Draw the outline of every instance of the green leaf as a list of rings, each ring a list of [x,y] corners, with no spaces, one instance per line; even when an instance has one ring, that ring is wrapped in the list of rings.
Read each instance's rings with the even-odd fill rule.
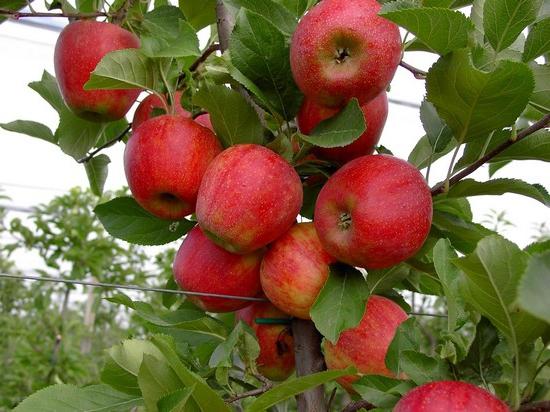
[[[281,4],[294,14],[298,18],[302,16],[305,12],[307,10],[316,4],[317,0],[277,0],[277,2]]]
[[[178,0],[179,7],[183,12],[189,22],[197,31],[211,24],[216,23],[216,0]]]
[[[142,25],[148,32],[154,34],[159,37],[167,38],[176,37],[179,30],[181,20],[185,21],[185,17],[181,10],[177,7],[169,5],[164,5],[166,6],[157,7],[144,15]]]
[[[289,51],[289,44],[285,35],[270,21],[258,14],[244,8],[242,8],[237,17],[235,27],[231,36],[229,50],[232,64],[245,76],[258,86],[273,106],[285,119],[290,120],[296,115],[301,103],[301,94],[294,82],[290,68]]]
[[[365,313],[366,301],[369,296],[369,290],[366,282],[362,274],[356,269],[350,266],[337,264],[339,265],[331,265],[329,276],[322,289],[319,293],[310,311],[311,318],[322,335],[330,341],[334,343],[338,340],[341,332],[357,326]]]
[[[44,99],[59,113],[67,112],[69,110],[65,104],[63,99],[60,93],[58,85],[55,77],[50,74],[46,71],[44,71],[41,80],[29,83],[28,86],[40,95]]]
[[[200,409],[195,405],[192,409],[189,404],[190,399],[195,386],[179,389],[161,398],[157,403],[157,409],[161,412],[190,412],[195,410],[200,411]]]
[[[79,12],[84,13],[88,13],[95,12],[100,9],[100,7],[101,3],[97,0],[76,0],[76,7]]]
[[[500,52],[512,44],[523,30],[535,20],[543,0],[485,0],[483,11],[483,18],[485,35],[496,52]]]
[[[3,1],[2,2],[2,7],[9,10],[19,10],[23,8],[28,5],[28,4],[26,0],[5,0]],[[4,22],[7,18],[7,15],[6,17],[2,16],[0,16],[0,24]]]
[[[385,362],[386,366],[398,376],[403,372],[402,365],[402,353],[409,350],[416,351],[420,350],[421,335],[415,318],[410,318],[399,325],[393,339],[388,348],[386,355]]]
[[[282,5],[272,0],[229,0],[224,2],[234,8],[245,8],[250,11],[260,15],[270,22],[281,31],[289,37],[295,30],[297,23],[297,17]]]
[[[521,308],[530,314],[550,324],[550,251],[532,256],[529,260],[524,274],[520,282],[518,290],[518,303]]]
[[[449,144],[453,136],[450,128],[441,119],[438,115],[434,105],[428,101],[424,100],[421,105],[420,110],[420,118],[427,137],[434,153],[442,152]]]
[[[346,375],[350,375],[356,373],[355,368],[351,367],[346,369],[320,372],[301,377],[289,379],[261,395],[252,402],[245,410],[247,412],[262,412],[277,404],[298,394],[323,384],[329,382]]]
[[[463,298],[479,312],[490,320],[509,340],[511,345],[516,348],[523,343],[531,340],[539,336],[545,325],[524,311],[515,308],[511,305],[516,301],[518,285],[527,265],[528,255],[522,251],[514,244],[497,235],[493,235],[480,240],[474,252],[467,256],[453,261],[465,274]]]
[[[459,182],[455,185],[451,187],[447,195],[450,197],[465,197],[481,195],[501,195],[505,193],[514,193],[532,198],[540,202],[546,206],[550,206],[550,196],[544,187],[539,184],[530,184],[518,179],[499,178],[483,182],[479,182],[472,179],[465,179]]]
[[[171,221],[159,219],[145,210],[131,197],[120,197],[98,205],[94,211],[107,231],[113,236],[131,243],[146,245],[161,245],[178,239],[188,232],[196,223],[184,219],[177,221]]]
[[[352,385],[354,390],[365,400],[377,407],[380,408],[392,409],[402,396],[415,386],[412,383],[398,379],[389,378],[384,376],[368,375],[362,377]]]
[[[263,128],[256,112],[239,93],[222,85],[204,85],[193,97],[193,103],[204,108],[209,112],[209,114],[214,128],[223,145],[226,147],[241,143],[252,143],[261,144],[263,137]]]
[[[413,350],[406,350],[401,352],[401,357],[400,361],[403,372],[415,383],[419,385],[433,381],[448,380],[450,379],[450,372],[447,363],[441,359],[437,359]]]
[[[170,367],[165,363],[150,355],[145,354],[141,363],[138,375],[138,381],[145,403],[148,412],[158,412],[157,403],[160,399],[180,388],[181,383],[178,377]]]
[[[533,62],[529,65],[533,72],[535,80],[535,88],[530,99],[530,104],[543,113],[550,113],[550,65],[541,65]]]
[[[239,322],[232,331],[229,335],[226,340],[219,344],[213,352],[209,361],[209,365],[211,368],[222,367],[232,367],[233,365],[232,353],[239,340],[240,336],[243,332],[243,323]]]
[[[90,187],[93,193],[98,196],[101,196],[103,192],[104,186],[108,173],[108,164],[111,162],[108,156],[104,154],[100,154],[92,158],[92,159],[85,163],[85,170],[89,181]]]
[[[77,160],[83,157],[93,147],[94,147],[105,129],[105,124],[87,121],[80,118],[68,112],[64,112],[61,116],[58,128],[55,133],[55,138],[58,142],[58,144],[62,151]]]
[[[72,385],[64,384],[57,384],[38,391],[27,398],[12,411],[17,412],[83,412],[98,411],[121,412],[130,410],[143,404],[141,396],[128,395],[114,390],[106,385],[94,385],[83,388],[79,388]]]
[[[385,18],[394,22],[412,33],[433,51],[442,55],[444,55],[454,50],[466,47],[468,44],[469,33],[473,30],[473,23],[462,13],[445,8],[427,7],[406,7],[406,3],[392,2],[383,6],[379,14]]]
[[[533,76],[528,66],[522,63],[507,61],[501,61],[495,70],[489,73],[483,72],[473,67],[468,50],[462,49],[441,58],[433,65],[428,74],[426,86],[427,90],[427,99],[435,105],[439,114],[453,131],[456,138],[460,142],[478,137],[485,137],[494,130],[514,124],[516,120],[524,109],[534,88]]]
[[[441,235],[440,237],[447,237],[455,248],[464,253],[469,253],[474,250],[478,242],[485,237],[495,233],[479,224],[470,222],[459,216],[444,211],[440,211],[434,208],[433,221],[432,220],[433,227],[439,231]]]
[[[111,52],[104,56],[90,75],[90,79],[84,85],[84,90],[97,89],[128,89],[141,88],[150,90],[163,91],[163,85],[157,61],[148,57],[140,49],[124,49]]]
[[[494,158],[491,160],[494,162],[508,160],[539,160],[549,162],[550,160],[550,132],[547,130],[541,130],[525,138],[506,149]]]
[[[523,54],[523,61],[526,62],[533,60],[549,52],[550,52],[550,16],[534,24],[530,30],[525,43]]]
[[[338,114],[319,123],[309,135],[300,134],[301,139],[317,146],[327,148],[342,147],[350,144],[359,138],[365,131],[367,127],[363,113],[357,99],[353,98]]]
[[[411,152],[408,157],[408,162],[420,169],[426,168],[430,164],[452,151],[456,147],[457,143],[455,139],[451,138],[447,145],[439,152],[435,152],[429,139],[428,136],[423,136],[417,143]]]
[[[369,270],[367,276],[366,282],[369,290],[369,294],[379,294],[387,291],[393,288],[398,283],[409,276],[411,273],[411,267],[403,263],[394,266],[388,269],[378,270]]]
[[[232,411],[225,403],[223,399],[198,375],[186,368],[179,358],[174,347],[173,341],[170,337],[157,335],[152,337],[153,342],[165,356],[169,363],[185,386],[189,387],[195,385],[192,397],[203,411],[230,412]]]
[[[44,140],[50,143],[57,144],[56,138],[50,129],[44,124],[33,121],[27,120],[18,120],[8,123],[0,123],[0,127],[8,131],[19,133]]]

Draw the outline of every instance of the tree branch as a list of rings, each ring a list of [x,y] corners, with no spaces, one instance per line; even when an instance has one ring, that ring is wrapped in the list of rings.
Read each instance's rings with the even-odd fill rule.
[[[196,70],[200,64],[204,62],[210,55],[216,51],[220,50],[220,44],[218,43],[214,43],[209,46],[209,47],[205,49],[201,55],[190,65],[189,70],[192,72]]]
[[[427,72],[426,72],[411,65],[403,61],[402,61],[398,64],[402,67],[406,69],[413,74],[413,76],[417,79],[421,80],[425,80],[427,76]]]
[[[550,400],[545,400],[547,401],[542,401],[527,403],[522,405],[518,410],[518,412],[550,412]]]
[[[16,20],[20,18],[35,17],[54,17],[77,18],[107,17],[110,15],[108,13],[104,12],[78,13],[67,13],[63,12],[59,13],[41,12],[22,12],[15,10],[11,10],[3,8],[0,8],[0,16],[6,16]]]
[[[131,124],[129,124],[124,130],[124,131],[115,138],[107,142],[90,152],[84,157],[77,160],[77,163],[85,163],[89,161],[102,150],[109,147],[118,142],[121,141],[130,130],[131,128]]]
[[[537,131],[542,129],[550,125],[550,114],[546,114],[543,118],[527,128],[518,133],[516,139],[511,139],[504,142],[469,166],[450,178],[448,187],[452,186],[464,178],[472,173],[493,158],[511,146]],[[440,182],[431,189],[432,196],[445,192],[445,182]]]
[[[367,401],[363,400],[358,400],[360,401],[356,401],[352,402],[345,407],[342,411],[343,412],[353,412],[361,410],[361,409],[370,410],[375,408],[376,407]]]
[[[273,383],[270,380],[259,374],[254,375],[257,379],[263,383],[262,387],[252,390],[235,395],[226,399],[226,403],[232,403],[244,398],[249,397],[260,395],[266,392],[273,387]]]

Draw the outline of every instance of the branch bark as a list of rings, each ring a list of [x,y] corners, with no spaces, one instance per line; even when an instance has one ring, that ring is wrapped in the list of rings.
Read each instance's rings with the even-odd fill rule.
[[[296,364],[296,372],[297,376],[303,376],[322,371],[326,369],[323,356],[321,352],[321,336],[315,327],[312,321],[299,319],[292,319],[292,329],[294,340],[294,345]],[[323,384],[297,396],[298,412],[308,412],[312,411],[319,412],[327,412],[327,406],[325,401]]]
[[[406,69],[413,74],[414,77],[419,80],[425,80],[427,76],[427,72],[426,72],[411,65],[403,61],[402,61],[398,64],[402,67]]]
[[[346,406],[342,411],[343,412],[353,412],[361,410],[361,409],[370,410],[375,408],[376,407],[367,401],[363,400],[359,400],[351,403]]]
[[[77,163],[85,163],[89,161],[102,150],[109,147],[118,142],[122,140],[130,130],[131,128],[131,124],[129,124],[117,137],[113,139],[98,147],[82,158],[77,160]]]
[[[543,401],[527,403],[522,405],[518,410],[518,412],[550,412],[550,400],[546,400],[548,401]]]
[[[266,392],[271,389],[273,385],[271,381],[259,374],[254,376],[263,383],[262,387],[252,390],[245,392],[239,394],[226,399],[226,403],[232,403],[244,398],[254,396],[260,395]]]

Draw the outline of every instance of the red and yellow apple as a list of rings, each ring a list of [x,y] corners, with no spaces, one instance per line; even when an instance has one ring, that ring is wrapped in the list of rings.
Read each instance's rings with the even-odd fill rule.
[[[182,290],[193,292],[211,293],[235,296],[256,297],[261,291],[259,275],[262,254],[258,252],[246,255],[235,255],[212,243],[202,232],[197,225],[187,235],[178,251],[173,264],[173,271],[175,280]],[[237,310],[251,304],[251,301],[203,296],[191,296],[187,298],[205,311],[214,312],[228,312]]]
[[[190,113],[182,107],[180,101],[182,93],[181,91],[174,92],[173,113],[166,112],[166,109],[169,105],[166,99],[162,100],[157,94],[151,94],[143,99],[136,109],[134,113],[132,124],[133,130],[136,130],[138,126],[153,116],[153,109],[161,109],[165,111],[165,114],[171,114],[180,115],[184,117],[191,117],[191,113]]]

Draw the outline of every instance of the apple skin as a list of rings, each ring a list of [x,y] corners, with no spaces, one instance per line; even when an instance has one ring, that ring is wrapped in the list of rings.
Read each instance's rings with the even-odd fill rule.
[[[200,124],[208,128],[212,131],[215,132],[208,113],[204,113],[206,114],[202,114],[196,117],[195,121]]]
[[[220,143],[211,131],[188,118],[176,115],[162,115],[150,119],[141,124],[134,132],[127,143],[124,155],[124,166],[129,187],[137,202],[145,209],[156,216],[163,219],[178,220],[194,212],[199,186],[207,167],[222,150]]]
[[[380,6],[376,0],[323,0],[302,17],[291,39],[290,60],[294,80],[304,94],[324,106],[338,107],[353,97],[357,97],[360,103],[365,103],[381,93],[389,84],[401,59],[402,47],[398,26],[378,15]]]
[[[236,312],[236,320],[241,320],[249,325],[255,332],[260,348],[260,354],[256,361],[257,368],[260,373],[267,378],[276,381],[280,381],[284,380],[290,376],[295,369],[294,343],[290,329],[290,325],[258,324],[255,321],[256,318],[286,318],[290,319],[288,315],[282,312],[268,302],[258,302]]]
[[[358,158],[346,164],[330,177],[320,192],[316,202],[314,214],[314,224],[324,249],[338,260],[356,266],[371,269],[387,268],[410,258],[420,249],[429,233],[432,219],[432,200],[430,190],[424,178],[417,169],[407,162],[389,155],[366,155]]]
[[[230,253],[211,242],[203,233],[197,225],[187,235],[178,251],[173,264],[173,271],[175,280],[182,290],[195,292],[212,293],[238,296],[253,297],[257,296],[261,291],[259,275],[262,253],[258,252],[246,255],[237,255]],[[202,309],[211,312],[228,312],[240,309],[251,304],[250,301],[198,296],[188,296],[189,300]]]
[[[90,74],[105,55],[116,50],[140,47],[140,42],[137,36],[126,30],[114,24],[87,20],[78,20],[65,27],[59,36],[55,47],[54,58],[54,64],[55,72],[61,93],[68,107],[77,115],[87,120],[100,122],[118,120],[124,116],[137,98],[141,90],[137,89],[97,90],[84,90],[83,85],[89,80]]]
[[[371,374],[392,377],[397,377],[385,366],[385,359],[388,348],[399,325],[407,319],[407,314],[399,305],[387,298],[375,295],[371,295],[368,299],[364,316],[357,327],[343,331],[335,345],[326,339],[322,343],[325,360],[328,369],[342,369],[353,365],[360,374],[367,375]],[[347,375],[337,380],[350,393],[354,392],[351,385],[360,377],[357,375]]]
[[[393,411],[396,412],[511,412],[511,409],[502,401],[487,391],[467,382],[455,381],[438,381],[425,384],[415,388],[408,392],[396,405]]]
[[[312,151],[318,158],[335,162],[340,164],[344,164],[358,157],[365,155],[372,154],[381,136],[386,120],[388,112],[388,106],[387,93],[384,91],[372,100],[366,103],[361,106],[365,119],[367,127],[366,131],[356,140],[347,146],[332,148],[325,148],[315,147]],[[298,127],[302,133],[308,134],[322,121],[334,116],[339,112],[339,108],[330,108],[318,105],[315,101],[306,97],[298,113],[297,118]]]
[[[165,105],[169,105],[166,100],[163,102],[160,97],[154,94],[151,94],[141,101],[134,113],[132,124],[133,130],[137,129],[137,127],[147,120],[151,118],[154,109],[161,109],[165,110]],[[174,113],[171,114],[179,115],[190,118],[191,114],[181,106],[180,102],[182,93],[180,90],[174,93]]]
[[[304,319],[310,319],[309,311],[329,275],[329,264],[336,262],[322,247],[312,223],[300,223],[295,225],[286,233],[271,244],[262,261],[260,276],[263,291],[270,301],[281,310],[296,317]]]
[[[232,253],[245,254],[262,248],[282,235],[293,225],[302,205],[303,193],[299,176],[289,163],[276,153],[262,146],[253,144],[239,144],[224,150],[210,165],[204,175],[197,198],[196,218],[204,233],[216,243]]]

